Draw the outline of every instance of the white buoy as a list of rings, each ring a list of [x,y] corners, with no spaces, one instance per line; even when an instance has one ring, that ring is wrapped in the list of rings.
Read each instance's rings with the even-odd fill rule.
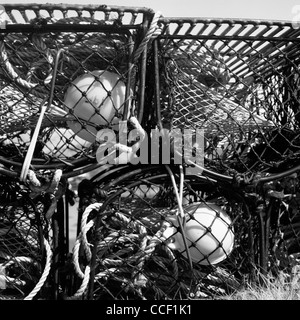
[[[186,222],[184,230],[190,255],[193,262],[203,265],[216,264],[226,259],[233,249],[234,241],[234,234],[232,230],[232,221],[225,211],[216,205],[211,203],[194,203],[183,208],[186,214]],[[170,249],[177,250],[187,257],[187,254],[182,235],[178,226],[177,216],[173,215],[166,218],[165,227],[166,227],[163,233],[163,237],[167,239],[166,244]]]
[[[66,107],[73,110],[74,116],[78,118],[78,120],[68,121],[68,127],[77,135],[83,139],[90,142],[95,142],[97,131],[97,126],[108,126],[117,123],[118,118],[115,117],[116,113],[121,114],[123,113],[126,91],[126,86],[124,82],[120,80],[120,76],[112,72],[101,70],[96,70],[80,76],[74,80],[66,92],[64,102]]]

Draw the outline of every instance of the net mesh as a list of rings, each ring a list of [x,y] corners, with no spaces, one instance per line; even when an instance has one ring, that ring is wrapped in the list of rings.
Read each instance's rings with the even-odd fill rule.
[[[1,186],[0,225],[0,280],[0,299],[23,299],[31,295],[42,276],[46,263],[45,238],[51,249],[55,249],[54,237],[52,225],[50,220],[45,219],[45,212],[49,205],[49,198],[40,196],[33,198],[30,196],[31,190],[24,187],[15,179],[2,179]],[[44,289],[39,292],[37,291],[33,296],[37,294],[36,298],[51,298],[52,293],[45,278],[43,279]]]
[[[299,181],[296,169],[299,161],[299,56],[299,31],[287,23],[242,21],[159,18],[147,9],[99,6],[28,5],[6,5],[8,30],[0,30],[0,182],[0,298],[12,298],[110,299],[205,299],[228,295],[257,278],[260,272],[288,272],[299,263]],[[108,164],[89,166],[99,160],[95,155],[101,143],[98,133],[107,127],[117,133],[118,123],[136,115],[147,133],[161,124],[169,130],[201,129],[204,134],[204,165],[211,175],[194,175],[186,173],[189,164],[175,165],[116,165]],[[90,168],[97,168],[97,173],[91,180],[85,179],[78,186],[78,233],[69,261],[66,257],[66,232],[63,220],[67,214],[67,208],[73,201],[66,179]],[[25,181],[19,178],[19,172],[32,146],[38,121],[46,106]],[[271,174],[282,174],[275,179],[258,180]],[[138,130],[142,129],[137,121],[130,124]],[[92,94],[101,91],[101,100]],[[48,243],[54,256],[50,260]],[[54,265],[49,273],[49,259]]]
[[[20,31],[3,33],[1,39],[1,80],[0,84],[1,98],[1,155],[4,163],[11,162],[22,163],[31,140],[42,107],[48,105],[39,133],[32,163],[47,168],[52,165],[75,167],[76,160],[89,162],[97,149],[96,133],[103,127],[110,127],[122,118],[126,108],[129,113],[133,103],[134,82],[130,75],[129,67],[130,57],[134,43],[130,30],[137,28],[146,12],[135,10],[84,7],[75,9],[49,6],[35,8],[28,6],[27,10],[13,7],[6,5],[8,23],[16,26],[23,25],[33,28],[54,27],[52,31],[37,33],[28,33]],[[74,89],[69,95],[76,93],[79,101],[69,101],[66,92],[69,87]],[[101,91],[101,101],[95,97],[100,96]],[[121,94],[121,99],[115,96]],[[102,108],[104,112],[98,112]]]
[[[239,185],[234,186],[204,178],[200,179],[185,177],[183,191],[183,211],[187,220],[185,230],[182,230],[177,220],[179,210],[174,188],[168,171],[159,166],[135,167],[125,166],[121,168],[112,166],[90,180],[83,180],[79,186],[80,196],[79,212],[87,219],[86,225],[82,224],[80,230],[84,231],[85,237],[78,235],[77,244],[83,252],[74,265],[79,265],[83,273],[88,266],[95,271],[90,274],[90,285],[85,294],[85,299],[144,299],[221,299],[241,290],[247,284],[257,282],[264,270],[276,277],[280,272],[290,276],[293,269],[299,262],[299,222],[297,193],[298,181],[297,176],[284,178],[280,181],[270,183],[266,188],[274,192],[273,197],[269,197],[266,211],[272,212],[268,219],[264,213],[263,202],[253,189],[245,195]],[[72,290],[78,289],[86,279],[75,272],[79,282]],[[177,184],[180,185],[180,175],[177,167],[172,167]],[[192,259],[191,266],[186,247]],[[187,246],[183,242],[183,234],[186,238]],[[87,243],[90,250],[86,252]],[[267,265],[263,264],[267,257]]]
[[[96,112],[95,110],[85,120],[72,113],[72,109],[64,105],[64,94],[73,81],[83,73],[98,70],[112,70],[122,77],[123,73],[114,68],[117,51],[115,44],[118,40],[106,43],[101,36],[89,35],[67,34],[69,42],[63,44],[65,51],[59,65],[59,70],[56,79],[54,98],[51,106],[48,110],[42,125],[35,156],[41,164],[41,160],[56,162],[72,160],[89,156],[93,149],[92,143],[81,138],[70,129],[68,124],[75,122],[80,124],[81,128],[86,127],[95,140],[95,134],[93,130],[94,122],[88,127],[87,124]],[[33,65],[37,62],[31,57],[39,57],[41,52],[33,49],[28,55],[29,61],[28,65],[25,60],[17,72],[21,78],[27,78],[36,69],[34,83],[30,83],[30,88],[26,88],[19,92],[17,81],[11,84],[11,79],[4,78],[1,82],[1,94],[3,102],[1,113],[1,143],[5,150],[11,150],[5,154],[5,159],[17,160],[21,161],[28,146],[45,96],[49,95],[49,83],[45,84],[45,79],[48,75],[49,69],[53,68],[53,64],[45,61],[45,57],[41,57],[41,68]],[[26,43],[29,39],[23,42],[17,42],[15,47],[7,53],[10,58],[10,62],[14,67],[18,66],[13,53],[26,52]],[[109,52],[108,45],[114,50],[114,57],[102,57],[98,42],[105,48],[105,52]],[[90,37],[97,40],[96,45],[86,43]],[[101,122],[107,126],[111,125],[111,119],[105,119]],[[59,47],[59,39],[55,39],[53,45]],[[115,114],[121,114],[120,110],[115,107]],[[77,47],[79,43],[83,51],[83,55]],[[121,47],[122,52],[118,58],[124,58],[124,53]],[[82,38],[82,42],[75,40],[78,36]],[[109,89],[106,90],[106,98],[109,94]],[[84,129],[76,128],[77,132]],[[98,107],[91,105],[94,110]],[[76,42],[72,43],[72,36]],[[50,44],[44,45],[48,47]]]
[[[293,166],[299,150],[298,118],[299,112],[297,97],[300,93],[297,89],[298,77],[298,61],[294,54],[299,41],[288,38],[296,31],[284,26],[276,25],[269,27],[245,22],[234,26],[227,22],[176,22],[166,19],[164,28],[168,30],[161,41],[160,70],[162,77],[161,89],[163,93],[161,97],[162,121],[165,127],[180,128],[204,129],[206,138],[205,151],[208,166],[212,169],[223,173],[231,169],[240,173],[267,172],[278,172]],[[185,36],[185,31],[189,25],[191,34]]]
[[[230,219],[221,215],[219,211],[210,203],[205,190],[208,182],[201,183],[185,182],[184,193],[184,211],[189,217],[187,224],[196,224],[190,227],[202,230],[199,235],[187,234],[188,248],[192,253],[194,263],[192,270],[187,259],[187,254],[184,246],[173,251],[172,244],[176,238],[181,239],[181,232],[176,221],[171,221],[167,218],[175,215],[177,202],[172,184],[167,171],[156,168],[142,169],[131,174],[126,168],[118,168],[118,183],[113,181],[110,185],[100,176],[89,182],[92,192],[81,197],[82,201],[80,209],[83,213],[91,202],[97,201],[104,202],[98,209],[90,212],[88,219],[95,220],[93,227],[87,232],[87,239],[93,244],[95,260],[91,263],[94,270],[92,289],[88,293],[92,299],[177,299],[209,297],[230,292],[239,287],[241,274],[251,267],[251,258],[247,259],[243,258],[248,248],[247,241],[243,240],[241,235],[248,227],[242,216],[241,209],[238,205],[230,208]],[[203,209],[203,203],[207,203],[207,207],[212,215],[207,222],[198,220],[195,214]],[[197,249],[196,242],[205,243],[211,239],[214,248],[208,248],[206,256],[203,248]],[[231,255],[232,235],[230,229],[234,228],[239,244]],[[214,237],[210,230],[216,228],[218,223],[223,224],[224,229],[221,235]],[[223,197],[218,204],[224,208],[230,204]],[[216,254],[223,261],[217,266],[212,265],[216,260]],[[238,259],[241,259],[239,269],[231,270]],[[83,265],[87,264],[88,254],[80,258]],[[100,208],[98,215],[98,221],[95,217]],[[82,182],[86,188],[87,181]],[[172,233],[168,232],[171,225]],[[108,180],[113,177],[108,175]],[[101,194],[96,190],[102,190]]]
[[[13,5],[5,4],[5,28],[1,28],[0,47],[0,128],[1,195],[0,232],[1,239],[0,254],[0,294],[2,299],[57,299],[71,287],[72,273],[67,272],[68,232],[64,219],[68,219],[65,209],[73,199],[60,167],[72,175],[75,168],[95,162],[95,154],[99,144],[96,138],[97,132],[103,128],[110,128],[133,113],[132,109],[134,97],[135,79],[135,71],[131,66],[133,48],[135,44],[135,34],[148,15],[153,15],[151,10],[125,7],[44,5]],[[25,179],[19,177],[20,170],[24,168],[32,146],[33,152]],[[37,125],[41,119],[41,126],[37,132]],[[77,101],[71,99],[77,95]]]

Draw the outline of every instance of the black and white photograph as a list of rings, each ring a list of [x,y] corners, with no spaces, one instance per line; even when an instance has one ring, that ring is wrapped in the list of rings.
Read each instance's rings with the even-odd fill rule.
[[[231,0],[137,0],[53,0],[46,1],[2,0],[0,4],[0,302],[35,301],[63,301],[62,308],[75,299],[77,308],[84,301],[99,301],[98,317],[123,315],[129,318],[168,316],[200,316],[204,308],[212,314],[217,305],[239,300],[300,300],[300,159],[300,1],[262,0],[243,1]]]

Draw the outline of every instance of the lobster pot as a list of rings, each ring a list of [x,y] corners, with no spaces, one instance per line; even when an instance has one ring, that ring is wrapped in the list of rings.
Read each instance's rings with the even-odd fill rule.
[[[80,288],[86,283],[86,271],[90,269],[89,285],[83,298],[92,300],[113,299],[159,299],[168,299],[207,298],[227,294],[237,289],[241,284],[244,277],[249,277],[255,258],[247,236],[251,227],[248,222],[249,217],[243,212],[241,204],[236,203],[224,193],[213,205],[209,199],[217,191],[217,186],[205,179],[194,181],[186,177],[183,190],[183,210],[187,220],[184,231],[187,241],[187,251],[183,241],[183,234],[177,222],[178,204],[168,171],[162,166],[127,166],[104,167],[92,180],[83,180],[79,186],[80,208],[83,213],[80,232],[73,253],[76,269],[80,267],[80,272],[76,271],[78,283],[73,292],[80,292]],[[171,168],[179,185],[178,168]],[[188,252],[193,266],[189,265]]]
[[[47,108],[42,122],[31,163],[39,168],[46,168],[68,166],[73,169],[77,165],[94,160],[93,154],[97,148],[97,132],[103,128],[111,128],[133,113],[135,89],[138,84],[134,81],[137,69],[132,67],[132,54],[136,39],[137,30],[141,24],[147,22],[148,11],[120,7],[92,6],[71,6],[67,8],[61,5],[22,6],[5,5],[7,28],[3,29],[0,44],[1,49],[0,88],[0,128],[1,162],[8,166],[12,164],[18,167],[23,161],[30,144],[32,136],[43,106]]]
[[[86,167],[97,165],[96,152],[100,143],[97,138],[98,131],[109,128],[117,132],[119,122],[136,113],[137,88],[141,85],[136,76],[140,74],[139,56],[134,52],[139,46],[137,39],[142,39],[141,25],[147,26],[154,13],[147,9],[121,7],[64,5],[16,5],[4,4],[5,28],[1,28],[0,53],[0,298],[31,299],[57,299],[71,284],[70,273],[65,274],[68,249],[68,204],[74,203],[65,175],[77,176],[76,169],[89,171]],[[142,47],[140,53],[147,47]]]
[[[42,198],[33,200],[30,190],[23,187],[17,179],[5,179],[1,178],[0,189],[1,200],[0,207],[0,300],[19,299],[17,300],[48,299],[53,299],[55,287],[51,287],[50,282],[54,283],[53,278],[54,273],[50,274],[50,269],[52,265],[53,250],[56,246],[56,238],[54,234],[58,229],[52,226],[51,220],[45,219],[45,211],[49,206],[45,198]]]
[[[165,127],[197,130],[202,129],[206,138],[205,147],[205,154],[207,165],[216,171],[231,169],[240,173],[247,173],[255,171],[275,171],[285,163],[285,168],[291,166],[294,161],[292,154],[299,152],[299,85],[299,56],[295,53],[299,50],[298,31],[294,29],[291,24],[277,23],[268,24],[256,22],[217,20],[185,20],[161,19],[163,31],[159,42],[161,50],[159,56],[162,94],[160,102],[162,122]]]

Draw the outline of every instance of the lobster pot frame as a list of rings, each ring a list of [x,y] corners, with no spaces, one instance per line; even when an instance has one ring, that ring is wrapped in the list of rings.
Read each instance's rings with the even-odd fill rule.
[[[22,166],[43,107],[47,109],[44,114],[30,163],[37,169],[65,168],[65,172],[94,161],[99,142],[96,138],[97,132],[103,128],[109,128],[139,111],[134,106],[140,97],[135,89],[141,84],[135,80],[141,71],[136,67],[143,49],[133,54],[143,36],[143,28],[148,26],[153,14],[150,10],[118,7],[96,6],[71,6],[66,8],[62,5],[23,6],[4,5],[8,21],[6,28],[1,29],[1,67],[0,71],[1,109],[1,133],[0,137],[1,149],[1,163],[7,168],[13,168],[16,172]],[[104,108],[104,113],[98,111]],[[75,81],[81,76],[82,80]]]
[[[281,172],[296,165],[299,152],[299,60],[298,56],[299,44],[299,30],[288,23],[276,22],[272,23],[249,21],[178,19],[161,18],[162,33],[158,43],[159,48],[158,52],[161,94],[160,99],[161,118],[162,126],[169,128],[204,129],[206,139],[205,148],[206,167],[221,173],[233,174],[230,170],[237,173],[250,174],[257,172]]]
[[[141,42],[154,14],[150,9],[112,6],[19,5],[6,4],[5,9],[5,26],[0,32],[0,169],[1,173],[0,192],[0,234],[1,238],[0,259],[1,298],[34,299],[56,299],[68,290],[70,275],[60,271],[65,269],[68,250],[68,206],[73,200],[65,177],[71,177],[97,166],[96,151],[100,145],[96,136],[98,131],[105,128],[117,130],[118,122],[138,115],[137,101],[143,104],[142,70],[140,59],[147,46],[147,41]],[[106,110],[104,114],[98,110],[102,108]]]
[[[54,252],[58,245],[59,239],[59,233],[57,219],[51,216],[46,217],[46,212],[50,213],[50,200],[48,196],[39,195],[32,190],[26,188],[16,179],[1,179],[0,229],[0,280],[0,299],[23,299],[27,300],[36,299],[52,299],[56,297],[58,288],[54,285],[57,269],[53,267],[50,273],[53,261],[60,264],[63,260],[66,252],[61,251],[60,253]],[[62,241],[59,245],[63,245]]]
[[[148,299],[200,297],[210,297],[234,291],[260,273],[284,271],[290,272],[299,257],[299,215],[297,163],[299,158],[299,108],[297,100],[298,67],[299,33],[290,24],[278,23],[262,23],[250,21],[234,21],[160,18],[161,33],[154,42],[153,49],[149,54],[147,74],[146,107],[142,124],[149,133],[152,128],[182,129],[204,130],[205,139],[203,176],[186,175],[182,201],[184,214],[190,218],[200,208],[199,204],[216,205],[224,209],[230,218],[226,229],[234,231],[235,243],[233,251],[227,255],[224,242],[220,241],[219,246],[226,256],[225,260],[214,266],[208,254],[206,264],[201,260],[189,261],[187,251],[193,254],[197,241],[191,242],[187,231],[185,249],[170,250],[177,234],[164,238],[164,223],[170,214],[175,218],[179,206],[170,172],[162,167],[140,170],[133,167],[123,168],[105,168],[90,186],[93,191],[86,195],[87,202],[82,201],[83,227],[77,245],[87,249],[86,241],[95,244],[92,251],[85,249],[81,262],[84,270],[91,268],[88,299],[115,298],[122,299],[135,298]],[[87,203],[101,203],[85,211]],[[183,233],[173,220],[173,225],[179,235]],[[180,185],[180,174],[176,168],[174,173]],[[196,210],[190,215],[190,204],[195,204]],[[82,284],[86,280],[81,270]]]
[[[149,9],[112,6],[50,5],[5,5],[6,23],[0,34],[0,297],[28,299],[167,299],[212,298],[233,292],[262,272],[288,270],[299,261],[299,149],[299,30],[288,23],[244,21],[165,18]],[[78,186],[79,205],[77,238],[68,261],[68,210],[75,196],[69,188],[68,179],[94,170],[98,172],[90,180],[85,179]],[[154,137],[156,129],[169,129],[170,163],[163,163],[164,155],[159,156],[158,164],[151,163],[153,149],[146,142]],[[172,132],[185,132],[188,128],[196,138],[195,144],[178,149]],[[186,151],[189,146],[192,155],[202,155],[204,160],[202,167],[188,158],[178,164],[178,154]],[[133,135],[127,135],[128,145],[120,141],[126,128],[132,130]],[[120,139],[110,143],[106,128]],[[187,168],[198,165],[202,171],[195,174]],[[197,145],[198,131],[204,137],[202,146]],[[157,140],[158,150],[164,150],[163,140]],[[145,164],[136,164],[143,151]],[[120,162],[122,151],[128,161],[124,165]],[[119,148],[119,152],[113,160],[110,152]]]
[[[197,256],[198,260],[189,265],[185,250],[171,250],[170,245],[176,236],[180,235],[180,228],[172,235],[165,233],[168,216],[175,216],[178,209],[176,197],[168,170],[161,166],[113,166],[102,169],[93,179],[82,181],[79,187],[81,198],[80,209],[83,213],[80,232],[75,247],[75,264],[80,269],[76,273],[79,280],[78,291],[86,281],[85,272],[91,270],[88,287],[85,295],[85,299],[166,299],[209,298],[231,293],[240,287],[245,277],[251,278],[257,250],[257,240],[251,238],[251,234],[255,234],[247,216],[242,209],[243,203],[234,203],[233,198],[224,196],[224,190],[208,180],[185,180],[183,190],[184,212],[192,218],[197,210],[205,203],[210,206],[212,201],[220,195],[218,205],[230,211],[230,220],[223,220],[226,230],[219,239],[212,239],[218,246],[205,256]],[[234,251],[226,251],[226,239],[234,228],[236,242]],[[205,230],[202,237],[210,237],[209,227],[214,228],[215,218],[210,223],[207,229],[199,222],[195,220],[197,227]],[[215,264],[213,257],[217,250],[222,251],[220,263]],[[180,178],[177,167],[171,168],[178,186]],[[188,234],[189,250],[196,249],[195,245]],[[77,253],[81,247],[82,255],[78,257]],[[193,211],[189,213],[189,207],[192,203]],[[94,245],[87,247],[88,242]]]
[[[194,226],[200,233],[195,239],[189,231],[185,231],[188,249],[181,243],[181,247],[174,246],[174,242],[182,238],[184,233],[176,221],[179,207],[175,189],[182,182],[179,168],[170,166],[170,171],[161,165],[143,166],[120,166],[106,165],[92,179],[82,181],[79,186],[80,205],[78,210],[82,215],[77,241],[73,252],[75,265],[77,284],[74,288],[74,298],[78,293],[86,299],[212,299],[230,295],[249,283],[257,281],[262,273],[270,272],[276,276],[281,270],[289,274],[299,259],[299,220],[297,199],[298,181],[297,177],[288,177],[267,184],[264,191],[250,187],[242,188],[239,184],[223,181],[216,181],[207,177],[195,177],[185,175],[182,190],[182,209],[189,223],[194,222]],[[275,195],[269,197],[264,205],[258,193],[283,188],[282,195],[295,195],[283,201]],[[197,212],[205,213],[202,207],[210,209],[214,218],[206,225],[196,219]],[[211,235],[216,246],[209,252],[198,246],[202,239],[208,242]],[[219,220],[226,226],[220,238],[214,225]],[[189,263],[187,250],[196,258]],[[228,251],[228,240],[234,240],[232,249]],[[221,256],[220,260],[213,260],[216,253]],[[167,232],[171,220],[172,233]],[[220,212],[225,212],[229,218],[224,218]],[[89,285],[80,290],[88,280]],[[171,182],[174,176],[176,186]],[[205,230],[202,235],[199,230]]]
[[[252,247],[258,260],[257,265],[265,274],[268,270],[283,269],[289,270],[292,266],[299,263],[299,204],[298,200],[299,184],[298,172],[299,168],[299,61],[299,29],[294,29],[291,23],[243,21],[162,18],[160,22],[162,31],[153,49],[153,64],[160,81],[155,93],[156,120],[162,128],[175,129],[192,129],[196,134],[198,129],[204,131],[205,141],[203,150],[204,164],[203,173],[220,182],[229,182],[233,191],[236,183],[243,191],[241,196],[247,205],[242,209],[250,214],[248,222],[258,227],[254,231],[254,238],[258,238],[258,251]]]

